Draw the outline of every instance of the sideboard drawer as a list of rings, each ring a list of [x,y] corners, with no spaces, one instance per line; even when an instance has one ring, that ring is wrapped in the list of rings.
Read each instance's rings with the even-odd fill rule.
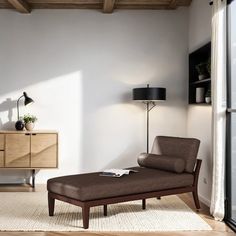
[[[0,151],[0,167],[4,167],[4,151]]]
[[[4,145],[5,147],[4,142],[5,144],[4,139],[5,135],[4,134],[0,134],[0,150],[4,150]]]

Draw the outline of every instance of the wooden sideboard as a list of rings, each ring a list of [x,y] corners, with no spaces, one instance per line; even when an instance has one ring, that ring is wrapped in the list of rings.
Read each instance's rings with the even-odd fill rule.
[[[28,169],[32,170],[32,184],[34,188],[35,172],[36,169],[53,168],[58,168],[58,133],[54,131],[0,131],[0,169]]]

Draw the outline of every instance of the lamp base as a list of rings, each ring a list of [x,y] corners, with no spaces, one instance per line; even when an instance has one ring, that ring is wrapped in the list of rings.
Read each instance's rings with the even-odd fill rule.
[[[20,120],[18,120],[15,124],[15,126],[16,130],[21,131],[23,130],[25,126],[23,122]]]

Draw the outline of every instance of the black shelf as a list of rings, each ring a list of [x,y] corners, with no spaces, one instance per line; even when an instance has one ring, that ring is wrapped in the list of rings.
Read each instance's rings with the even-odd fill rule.
[[[196,68],[196,64],[197,65],[201,63],[209,61],[208,60],[211,56],[211,42],[208,43],[190,54],[189,55],[189,104],[194,105],[194,104],[199,105],[205,104],[206,105],[210,105],[212,104],[202,103],[196,103],[196,88],[201,87],[203,87],[205,92],[206,93],[210,88],[211,90],[211,78],[207,78],[202,80],[199,80],[198,75]]]
[[[195,85],[202,84],[206,83],[211,82],[211,78],[207,78],[207,79],[200,80],[192,82],[191,85]]]
[[[198,103],[194,102],[195,103],[189,103],[189,105],[199,105],[204,106],[202,105],[206,106],[213,105],[210,103],[205,103],[207,102],[202,103]]]

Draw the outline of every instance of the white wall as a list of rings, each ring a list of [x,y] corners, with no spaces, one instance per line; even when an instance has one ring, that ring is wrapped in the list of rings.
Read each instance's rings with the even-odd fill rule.
[[[143,105],[134,103],[131,99],[132,88],[143,86],[148,83],[152,86],[162,86],[167,88],[167,101],[151,112],[151,140],[157,135],[169,135],[186,136],[187,104],[188,9],[184,8],[175,11],[120,11],[107,15],[97,11],[88,10],[35,10],[29,16],[6,10],[0,10],[0,65],[1,75],[0,98],[0,110],[1,128],[12,128],[16,119],[15,101],[24,90],[36,101],[31,107],[22,107],[21,114],[30,112],[38,116],[37,129],[58,129],[60,136],[59,143],[59,160],[60,168],[56,170],[40,171],[37,175],[37,183],[44,183],[49,178],[53,176],[100,170],[109,167],[121,167],[136,165],[136,158],[139,152],[145,151],[145,109]],[[24,177],[25,173],[1,171],[1,182],[14,180],[11,176]]]
[[[212,8],[209,4],[209,1],[203,0],[193,0],[189,8],[189,51],[191,52],[197,49],[207,43],[211,40],[211,12]]]
[[[201,169],[200,177],[199,182],[199,194],[202,201],[208,205],[210,204],[211,193],[212,179],[212,151],[211,140],[212,142],[211,133],[211,118],[212,110],[211,106],[195,105],[188,106],[188,109],[187,135],[190,137],[195,137],[200,139],[201,143],[199,151],[199,156],[203,161]],[[207,43],[211,40],[211,7],[208,1],[204,0],[193,0],[189,10],[189,53],[197,49]]]

